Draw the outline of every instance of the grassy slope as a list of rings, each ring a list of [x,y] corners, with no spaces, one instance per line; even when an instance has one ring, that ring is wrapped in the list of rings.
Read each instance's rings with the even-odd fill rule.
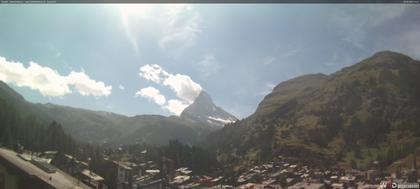
[[[379,159],[387,163],[407,153],[413,145],[419,145],[420,133],[420,86],[420,62],[401,54],[390,52],[381,52],[359,63],[328,76],[318,74],[299,77],[279,84],[271,94],[267,95],[253,115],[212,135],[209,139],[209,143],[215,145],[220,153],[220,159],[227,162],[237,162],[243,160],[236,165],[245,165],[269,159],[273,154],[286,154],[295,156],[305,159],[311,158],[324,162],[344,161],[349,164],[354,161],[362,168],[368,166],[370,160]]]

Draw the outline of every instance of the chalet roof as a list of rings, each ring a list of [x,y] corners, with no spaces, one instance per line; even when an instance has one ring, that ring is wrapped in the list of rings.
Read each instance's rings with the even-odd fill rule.
[[[126,165],[122,162],[112,161],[114,163],[120,167],[122,167],[124,169],[128,170],[132,170],[132,168]]]
[[[150,169],[152,170],[147,170],[144,172],[151,174],[155,174],[160,173],[160,170],[156,169]]]
[[[81,173],[85,176],[90,178],[91,179],[95,181],[103,181],[104,179],[102,177],[91,171],[86,169],[84,169]]]
[[[325,185],[322,183],[308,183],[300,182],[302,183],[297,183],[294,185],[288,188],[293,189],[298,189],[302,188],[309,189],[318,189],[323,187]]]

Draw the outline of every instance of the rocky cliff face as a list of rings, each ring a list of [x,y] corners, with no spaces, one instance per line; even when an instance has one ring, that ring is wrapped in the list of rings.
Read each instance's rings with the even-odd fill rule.
[[[207,123],[211,126],[218,127],[222,127],[226,124],[236,122],[237,118],[214,104],[210,96],[204,91],[202,91],[192,104],[185,109],[181,114],[181,118]]]

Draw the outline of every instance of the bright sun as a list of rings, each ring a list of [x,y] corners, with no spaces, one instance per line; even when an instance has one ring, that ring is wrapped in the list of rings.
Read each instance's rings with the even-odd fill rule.
[[[158,9],[159,5],[151,4],[119,4],[117,6],[120,12],[123,16],[127,16],[144,17],[142,18],[147,17],[149,16]]]

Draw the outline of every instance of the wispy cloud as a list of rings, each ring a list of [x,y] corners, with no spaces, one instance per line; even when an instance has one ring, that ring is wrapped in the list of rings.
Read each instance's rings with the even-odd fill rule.
[[[159,40],[159,45],[161,49],[173,55],[178,56],[182,53],[188,48],[195,46],[197,36],[201,31],[200,25],[201,23],[201,19],[199,13],[190,5],[184,5],[180,4],[167,7],[166,14],[167,19],[168,17],[167,23],[164,27],[164,32],[163,37]]]
[[[122,27],[127,38],[131,44],[136,55],[140,54],[139,53],[138,37],[141,30],[141,25],[148,20],[152,20],[153,18],[152,14],[158,11],[159,6],[150,4],[121,4],[117,5],[111,5],[117,7],[120,13]]]
[[[107,96],[111,94],[112,86],[107,86],[104,82],[91,79],[84,71],[80,72],[71,71],[67,76],[60,75],[57,71],[45,66],[42,66],[34,62],[29,62],[29,66],[25,67],[22,63],[18,62],[9,61],[0,56],[0,80],[9,83],[15,84],[20,87],[28,87],[39,92],[44,96],[53,96],[51,97],[61,96],[72,93],[72,87],[80,94],[83,96]]]
[[[62,53],[60,52],[56,46],[51,43],[46,43],[46,48],[50,50],[53,55],[57,58],[61,57]]]
[[[268,65],[272,64],[276,62],[282,61],[286,59],[290,58],[296,55],[300,52],[301,52],[301,48],[299,48],[295,46],[286,45],[285,47],[277,47],[273,55],[266,56],[263,60],[262,63],[264,65]]]
[[[353,5],[352,9],[347,7],[333,12],[331,17],[335,23],[341,30],[344,35],[343,40],[354,45],[356,47],[360,49],[365,49],[365,42],[368,34],[371,29],[401,16],[405,11],[407,6],[403,5]]]
[[[127,38],[131,43],[136,54],[139,54],[139,36],[144,35],[144,25],[153,23],[152,26],[155,37],[157,37],[157,43],[160,49],[166,53],[174,56],[178,56],[188,48],[194,46],[197,36],[201,31],[200,27],[201,19],[200,14],[191,5],[179,4],[141,4],[137,5],[127,4],[117,5],[121,15],[121,21],[123,29]]]
[[[217,61],[215,56],[211,53],[206,53],[208,54],[205,54],[200,62],[198,62],[199,68],[201,73],[206,77],[218,72],[221,68],[221,66]]]
[[[356,60],[355,58],[350,56],[349,53],[337,50],[331,52],[331,56],[323,63],[325,66],[332,67],[334,68],[335,67],[339,68],[343,66],[348,66],[356,62]],[[331,71],[336,71],[336,69],[332,69]]]
[[[263,65],[268,65],[273,63],[274,61],[275,63],[276,57],[272,56],[267,56],[269,57],[264,58],[263,63]]]

